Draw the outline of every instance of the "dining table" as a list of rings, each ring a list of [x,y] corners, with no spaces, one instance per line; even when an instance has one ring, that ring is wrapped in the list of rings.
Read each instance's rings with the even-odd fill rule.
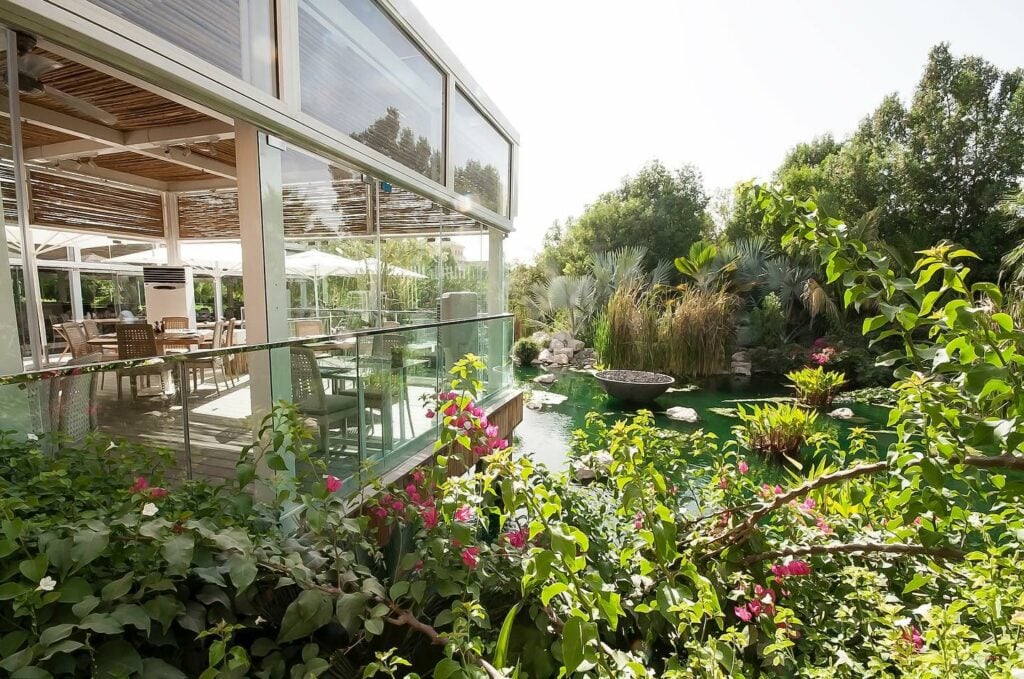
[[[167,353],[167,349],[197,346],[201,348],[208,347],[212,342],[213,334],[211,330],[201,329],[197,330],[167,331],[155,335],[156,344],[161,353]],[[117,333],[104,333],[88,340],[88,344],[94,346],[102,348],[112,347],[116,349],[117,345]]]

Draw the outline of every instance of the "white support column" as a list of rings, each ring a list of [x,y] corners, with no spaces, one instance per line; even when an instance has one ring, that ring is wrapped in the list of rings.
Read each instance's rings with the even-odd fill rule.
[[[170,192],[162,192],[161,197],[163,212],[165,242],[167,253],[168,265],[181,265],[181,250],[179,236],[179,220],[177,194]]]
[[[236,153],[239,171],[238,195],[247,344],[251,345],[289,339],[287,314],[288,300],[285,276],[285,251],[282,196],[281,151],[266,144],[266,135],[248,123],[236,120]],[[268,361],[266,354],[250,355],[250,382],[254,414],[268,411],[275,398],[290,398],[290,370],[287,354],[282,361]]]
[[[216,271],[213,278],[214,306],[214,314],[215,320],[223,320],[223,299],[222,272]]]
[[[26,297],[26,318],[33,366],[37,369],[48,362],[48,352],[46,347],[43,314],[34,246],[30,225],[29,201],[30,196],[27,170],[24,161],[24,151],[21,126],[20,96],[9,96],[8,103],[17,217],[21,235],[23,274]],[[18,60],[8,58],[6,78],[7,83],[19,82]],[[16,32],[8,28],[6,34],[8,54],[17,43]]]
[[[298,111],[301,107],[301,94],[299,60],[298,0],[276,0],[277,45],[278,87],[279,97],[288,109]]]
[[[76,321],[80,321],[84,319],[84,304],[82,290],[81,269],[77,266],[69,270],[72,313],[72,318]],[[70,246],[71,260],[77,263],[81,263],[81,252],[79,246]]]
[[[504,312],[506,305],[504,261],[503,256],[503,242],[506,235],[497,229],[489,228],[488,277],[488,299],[487,310],[488,314],[496,314]]]

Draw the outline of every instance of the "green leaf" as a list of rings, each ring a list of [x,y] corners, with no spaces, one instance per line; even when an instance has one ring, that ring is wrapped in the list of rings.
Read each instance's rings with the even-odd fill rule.
[[[90,613],[79,623],[79,627],[93,631],[100,634],[113,635],[122,633],[123,629],[121,624],[111,615],[103,613]]]
[[[456,679],[465,676],[462,666],[455,661],[449,658],[444,658],[435,666],[433,674],[434,679]]]
[[[520,609],[522,602],[520,601],[514,605],[507,615],[504,621],[499,634],[495,649],[493,663],[496,667],[501,668],[506,665],[506,656],[510,637],[515,618]]]
[[[568,586],[564,583],[560,582],[555,582],[544,587],[541,593],[541,600],[543,605],[547,606],[550,602],[551,599],[559,594],[568,590]]]
[[[283,618],[278,638],[279,644],[308,636],[321,627],[328,623],[334,610],[331,599],[324,592],[317,590],[304,590],[288,607]]]
[[[341,595],[337,602],[336,611],[336,616],[339,623],[351,634],[358,630],[361,618],[365,609],[369,596],[361,592],[354,592]]]
[[[40,554],[31,559],[26,560],[19,562],[19,569],[23,576],[33,583],[37,583],[45,576],[49,561],[48,557],[44,554]]]
[[[120,598],[130,591],[134,580],[134,572],[130,572],[122,577],[109,583],[102,588],[101,593],[101,599],[104,601],[112,601]]]
[[[364,627],[368,633],[377,636],[381,635],[383,633],[384,623],[383,619],[378,617],[376,618],[371,617],[366,619],[364,622]]]
[[[155,658],[146,658],[142,661],[143,667],[141,675],[147,679],[185,679],[187,675],[182,672],[161,659]]]
[[[39,637],[39,643],[45,647],[68,637],[76,627],[76,625],[70,624],[59,624],[48,627],[42,631]]]
[[[572,616],[565,622],[562,633],[562,654],[566,675],[571,675],[580,665],[584,659],[587,640],[584,622],[576,616]]]
[[[908,594],[928,584],[932,581],[932,577],[924,574],[918,573],[906,584],[903,590],[903,594]]]
[[[257,575],[257,566],[254,558],[243,554],[234,554],[228,559],[230,580],[238,592],[241,593],[253,583]]]
[[[151,618],[142,606],[135,604],[122,604],[115,609],[112,614],[115,619],[123,626],[130,625],[149,634],[151,627]]]
[[[183,533],[172,536],[163,546],[162,553],[169,565],[171,571],[180,574],[185,572],[191,562],[194,548],[194,537],[189,533]]]
[[[90,584],[83,578],[75,576],[61,583],[57,590],[61,596],[59,602],[64,603],[75,604],[92,595],[92,590]]]
[[[73,574],[96,559],[107,547],[109,540],[109,531],[83,529],[74,535],[74,544],[71,550],[71,559],[75,565],[69,572]]]
[[[107,642],[97,649],[95,659],[96,675],[100,677],[125,677],[142,672],[143,666],[142,660],[137,650],[129,643],[121,639],[116,639]]]

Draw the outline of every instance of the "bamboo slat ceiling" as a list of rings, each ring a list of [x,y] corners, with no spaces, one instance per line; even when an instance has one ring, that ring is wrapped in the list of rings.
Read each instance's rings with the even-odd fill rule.
[[[29,147],[39,146],[75,140],[77,137],[26,122],[22,123],[22,131],[24,146]],[[11,130],[8,118],[0,116],[0,145],[10,146]]]
[[[128,151],[126,152],[98,156],[95,161],[98,166],[127,173],[138,176],[163,181],[185,181],[206,179],[211,176],[201,170],[163,161]]]

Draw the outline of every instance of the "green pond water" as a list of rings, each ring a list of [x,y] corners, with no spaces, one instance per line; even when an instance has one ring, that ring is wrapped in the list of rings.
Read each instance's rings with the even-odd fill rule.
[[[594,410],[616,419],[628,417],[636,412],[637,406],[620,402],[607,396],[599,382],[589,373],[566,370],[553,371],[558,379],[553,385],[545,386],[534,383],[533,378],[545,372],[536,368],[516,368],[516,381],[523,390],[564,395],[568,398],[558,405],[544,405],[540,411],[525,408],[523,422],[516,430],[520,450],[554,470],[564,469],[572,431],[584,427],[586,414]],[[658,427],[686,432],[702,429],[716,433],[722,439],[728,437],[739,420],[711,409],[734,409],[739,402],[756,402],[760,399],[792,395],[792,391],[779,381],[759,376],[747,377],[720,376],[703,382],[688,390],[686,385],[676,383],[674,388],[646,407],[654,412]],[[833,420],[823,413],[819,418],[819,425],[838,427],[840,434],[855,426],[864,427],[885,440],[887,408],[865,404],[841,404],[854,410],[856,419],[848,421]],[[701,417],[701,423],[689,424],[668,419],[664,413],[671,406],[683,406],[695,409]]]

